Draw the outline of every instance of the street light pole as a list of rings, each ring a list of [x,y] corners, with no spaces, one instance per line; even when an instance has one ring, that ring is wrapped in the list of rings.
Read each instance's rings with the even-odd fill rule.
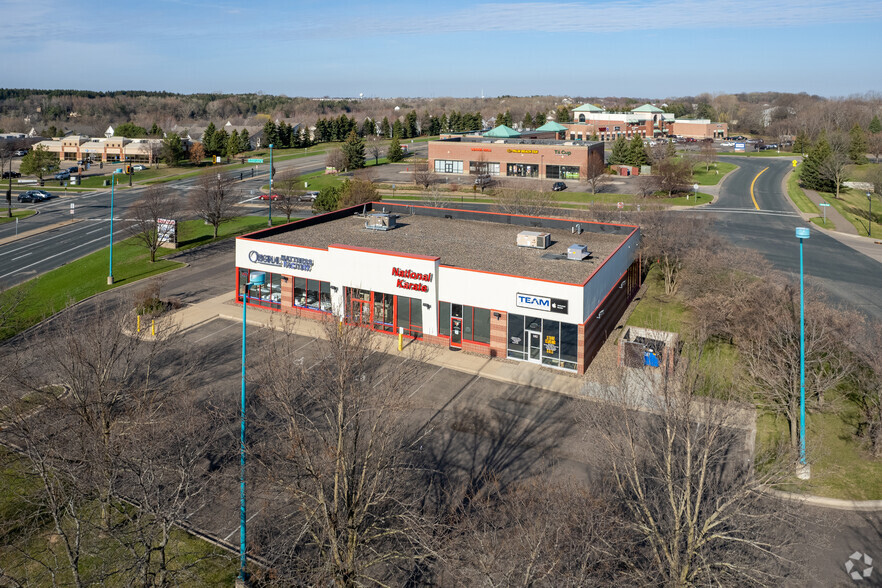
[[[269,174],[270,176],[269,187],[268,207],[269,206],[268,226],[271,227],[272,225],[271,215],[272,211],[273,185],[274,168],[273,165],[273,143],[269,144],[270,154],[270,167]]]
[[[806,480],[810,478],[810,468],[806,461],[805,436],[805,422],[806,418],[805,409],[805,338],[804,315],[804,282],[803,259],[803,241],[811,235],[808,227],[798,227],[795,232],[800,244],[799,256],[800,260],[800,454],[797,475],[800,479]]]
[[[872,237],[871,231],[872,219],[871,205],[872,201],[871,196],[871,192],[867,191],[866,194],[868,201],[868,237]]]
[[[107,285],[112,285],[114,281],[112,270],[112,259],[113,237],[113,219],[114,197],[114,187],[115,173],[111,173],[111,198],[110,215],[109,262],[109,272],[107,280]]]
[[[265,282],[265,274],[261,272],[255,272],[250,275],[251,280],[244,284],[242,300],[242,353],[241,376],[240,437],[240,560],[240,567],[237,585],[247,583],[246,562],[246,489],[245,485],[246,475],[246,456],[245,452],[246,444],[246,340],[247,318],[247,297],[252,286],[262,286]],[[240,279],[246,273],[240,272]]]

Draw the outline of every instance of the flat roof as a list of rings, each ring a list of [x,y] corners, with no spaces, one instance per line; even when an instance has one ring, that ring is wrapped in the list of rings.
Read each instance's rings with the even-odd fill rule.
[[[366,218],[359,213],[323,222],[315,222],[316,218],[287,225],[288,231],[281,227],[244,236],[247,238],[285,244],[327,249],[329,245],[336,244],[415,255],[439,257],[441,265],[581,285],[627,238],[633,228],[566,219],[560,219],[568,228],[580,222],[584,232],[574,235],[569,229],[532,226],[418,214],[400,214],[397,228],[387,231],[365,229]],[[523,231],[549,232],[551,236],[551,246],[544,250],[517,246],[517,234]],[[592,255],[585,261],[566,260],[567,249],[572,244],[585,245]]]
[[[495,144],[518,145],[535,145],[558,146],[589,146],[598,144],[603,145],[603,141],[598,141],[567,139],[563,140],[555,139],[508,138],[490,137],[486,136],[467,136],[431,141],[428,143],[476,143]]]

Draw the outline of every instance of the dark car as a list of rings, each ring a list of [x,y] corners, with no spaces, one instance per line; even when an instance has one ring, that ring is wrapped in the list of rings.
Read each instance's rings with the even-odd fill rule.
[[[67,171],[71,174],[75,174],[79,173],[79,167],[70,167]]]
[[[42,202],[45,198],[38,192],[30,190],[26,192],[19,194],[17,198],[19,202]]]
[[[567,189],[567,185],[563,182],[558,181],[553,184],[552,189],[554,191],[562,191]]]
[[[16,171],[5,171],[1,174],[3,179],[16,178],[21,177],[20,173]]]

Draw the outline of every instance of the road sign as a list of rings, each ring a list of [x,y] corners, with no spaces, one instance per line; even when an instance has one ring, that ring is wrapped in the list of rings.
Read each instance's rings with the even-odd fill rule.
[[[261,158],[250,158],[246,161],[249,163],[256,163],[261,164],[259,163],[264,163],[264,160]]]
[[[73,215],[75,211],[75,203],[71,202],[70,205],[70,214]]]
[[[792,160],[792,165],[793,167],[797,167],[798,163],[796,159]]]
[[[819,204],[821,205],[819,206],[826,207],[832,206],[829,203],[823,202]]]
[[[697,192],[699,185],[696,183],[692,185],[693,191]]]
[[[617,208],[619,209],[623,209],[624,205],[624,203],[622,202],[618,202],[617,204]]]

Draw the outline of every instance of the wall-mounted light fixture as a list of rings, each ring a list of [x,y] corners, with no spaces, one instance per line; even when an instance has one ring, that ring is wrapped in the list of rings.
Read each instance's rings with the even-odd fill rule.
[[[599,319],[604,315],[605,311],[605,309],[598,312],[597,319]]]
[[[339,291],[338,290],[338,287],[333,285],[330,285],[330,289],[335,292]]]
[[[626,280],[624,280],[620,283],[619,288],[619,289],[623,289],[626,283]]]
[[[500,320],[502,315],[498,312],[493,312],[493,315],[496,320]]]
[[[422,304],[424,308],[428,310],[429,309],[431,308],[431,304],[423,302],[425,303]]]
[[[286,283],[290,280],[289,279],[288,276],[282,276],[282,281]]]

